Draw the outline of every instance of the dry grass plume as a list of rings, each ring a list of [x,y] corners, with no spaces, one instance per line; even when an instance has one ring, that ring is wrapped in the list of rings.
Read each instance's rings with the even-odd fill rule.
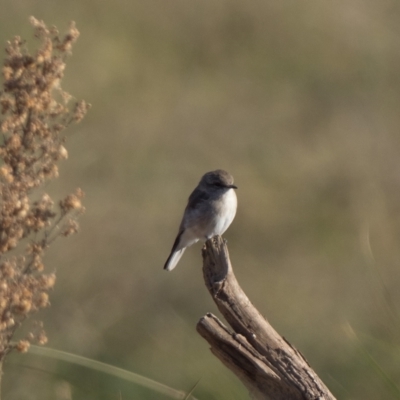
[[[17,36],[6,44],[6,54],[2,70],[4,86],[0,92],[0,158],[0,364],[8,353],[14,349],[25,353],[31,343],[45,344],[47,338],[40,322],[31,325],[27,337],[13,342],[16,331],[27,318],[39,310],[49,306],[49,292],[56,282],[56,274],[45,267],[43,259],[47,249],[57,237],[68,236],[78,231],[77,217],[85,210],[81,203],[83,192],[79,189],[58,201],[53,200],[44,190],[45,183],[58,177],[58,164],[69,157],[65,145],[65,129],[72,123],[81,121],[90,106],[84,101],[72,102],[70,95],[62,90],[60,83],[64,75],[65,61],[80,33],[72,21],[65,36],[61,36],[55,27],[47,28],[43,22],[31,17],[30,21],[40,45],[34,54],[30,54],[23,40]]]

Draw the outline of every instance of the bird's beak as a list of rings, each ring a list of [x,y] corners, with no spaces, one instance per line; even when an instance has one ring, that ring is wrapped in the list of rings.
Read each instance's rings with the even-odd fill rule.
[[[235,185],[230,185],[228,187],[233,189],[237,189],[239,188]]]

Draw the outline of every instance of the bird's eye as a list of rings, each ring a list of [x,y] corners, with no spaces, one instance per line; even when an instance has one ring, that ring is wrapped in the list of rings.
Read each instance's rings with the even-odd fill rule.
[[[223,184],[219,182],[216,182],[215,181],[214,186],[219,187],[224,187],[224,185]]]

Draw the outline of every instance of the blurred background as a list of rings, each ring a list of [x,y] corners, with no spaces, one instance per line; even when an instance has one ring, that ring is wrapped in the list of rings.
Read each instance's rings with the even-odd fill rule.
[[[239,201],[238,215],[226,234],[235,275],[252,301],[284,337],[299,349],[338,399],[400,399],[400,338],[399,334],[400,276],[400,4],[396,0],[320,2],[220,0],[131,0],[97,1],[3,0],[0,15],[0,39],[3,49],[6,40],[20,34],[33,50],[30,14],[65,31],[70,20],[75,20],[81,35],[67,64],[63,88],[77,98],[89,101],[93,107],[82,123],[69,129],[68,143],[69,159],[60,166],[60,178],[45,189],[58,199],[80,186],[85,192],[86,213],[81,219],[81,233],[53,245],[47,256],[47,270],[57,270],[57,285],[51,296],[51,307],[37,316],[44,321],[49,338],[48,346],[115,365],[187,392],[199,381],[193,395],[202,400],[235,400],[249,398],[238,379],[210,353],[207,343],[194,331],[197,320],[207,312],[218,313],[203,283],[200,243],[190,248],[172,273],[161,270],[172,246],[187,199],[203,173],[221,167],[234,175]],[[5,363],[3,399],[162,399],[159,394],[91,370],[29,354],[13,354]],[[358,339],[349,334],[349,325],[356,332]]]

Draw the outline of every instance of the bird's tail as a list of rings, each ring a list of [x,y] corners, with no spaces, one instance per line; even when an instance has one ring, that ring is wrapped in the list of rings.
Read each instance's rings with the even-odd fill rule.
[[[164,269],[168,271],[170,271],[174,269],[182,256],[185,250],[185,248],[183,248],[179,250],[172,250],[164,266]]]

